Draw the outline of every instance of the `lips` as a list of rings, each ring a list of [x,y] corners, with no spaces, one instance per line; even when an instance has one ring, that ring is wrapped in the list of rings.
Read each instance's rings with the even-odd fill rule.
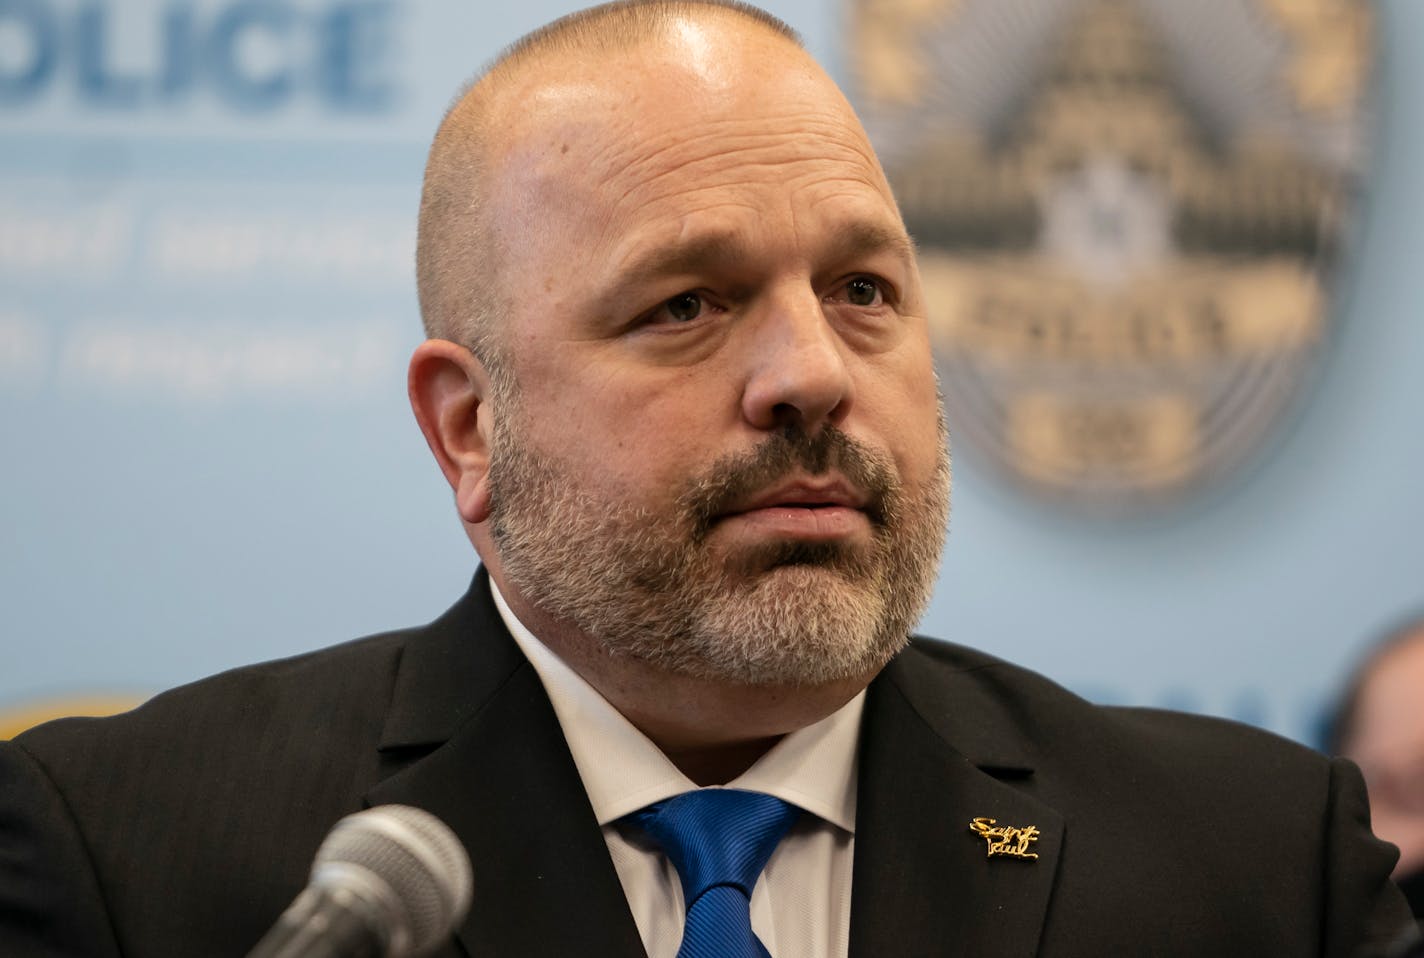
[[[842,508],[859,511],[864,510],[870,498],[843,479],[834,478],[822,481],[800,480],[780,484],[733,505],[723,516],[728,516],[770,509],[815,509]]]
[[[813,542],[826,542],[842,540],[864,532],[870,522],[866,509],[870,498],[842,478],[823,480],[797,480],[779,484],[740,501],[718,517],[719,524],[729,525],[753,536]]]
[[[895,485],[891,461],[829,424],[812,435],[792,426],[767,436],[753,448],[719,457],[691,482],[680,503],[689,520],[694,538],[699,541],[713,534],[752,539],[763,545],[772,540],[822,540],[867,535],[890,526]]]

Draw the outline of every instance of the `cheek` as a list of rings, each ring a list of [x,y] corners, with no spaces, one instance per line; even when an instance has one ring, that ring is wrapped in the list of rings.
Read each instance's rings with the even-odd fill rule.
[[[870,379],[858,398],[858,404],[867,420],[873,423],[881,441],[894,457],[905,481],[922,482],[935,473],[941,453],[940,404],[932,367],[926,362],[907,362],[879,370],[880,374]]]
[[[558,427],[569,443],[587,447],[612,459],[623,460],[628,471],[640,474],[662,472],[684,475],[724,451],[728,439],[727,428],[734,423],[738,405],[734,391],[727,386],[731,378],[709,364],[690,369],[651,368],[622,358],[616,346],[604,346],[597,357],[570,368],[551,388],[560,399],[548,414],[560,420]]]
[[[689,414],[680,414],[663,402],[625,402],[627,396],[620,394],[617,402],[580,403],[567,393],[564,401],[544,412],[544,421],[533,429],[540,449],[561,462],[587,492],[606,503],[660,509],[680,495],[699,465],[705,465],[708,450],[713,448],[710,437],[696,433],[698,422]]]

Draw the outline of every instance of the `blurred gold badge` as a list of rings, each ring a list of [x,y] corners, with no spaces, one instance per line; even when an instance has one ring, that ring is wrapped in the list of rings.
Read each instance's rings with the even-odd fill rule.
[[[1156,506],[1229,471],[1263,440],[1313,368],[1329,332],[1329,287],[1363,172],[1375,13],[1367,0],[856,0],[849,34],[859,109],[881,155],[910,230],[917,242],[952,431],[1030,487],[1071,504],[1108,512]]]

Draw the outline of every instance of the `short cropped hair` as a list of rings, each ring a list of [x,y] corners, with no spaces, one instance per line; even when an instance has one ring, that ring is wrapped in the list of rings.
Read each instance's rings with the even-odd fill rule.
[[[499,285],[494,259],[496,252],[484,198],[489,121],[489,93],[481,90],[520,69],[564,54],[621,52],[660,35],[680,17],[709,13],[737,17],[802,47],[798,34],[780,19],[738,0],[617,0],[567,15],[530,33],[510,45],[462,88],[440,125],[431,148],[425,174],[417,234],[417,285],[422,321],[428,337],[452,340],[473,350],[496,380],[501,377],[502,353],[496,333],[500,317],[509,300]]]

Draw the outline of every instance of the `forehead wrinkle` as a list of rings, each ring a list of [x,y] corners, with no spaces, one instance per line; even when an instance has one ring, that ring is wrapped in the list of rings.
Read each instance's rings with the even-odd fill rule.
[[[697,273],[715,267],[729,268],[756,258],[751,251],[752,239],[744,227],[759,220],[766,212],[765,203],[749,198],[769,183],[761,168],[752,168],[744,178],[687,189],[681,185],[659,197],[635,196],[626,191],[619,200],[646,208],[667,202],[666,219],[678,224],[666,237],[631,234],[631,249],[621,256],[617,251],[627,237],[611,232],[620,219],[615,211],[606,218],[596,242],[608,242],[613,249],[617,279],[611,286],[624,291],[665,276]],[[814,168],[802,176],[776,178],[794,222],[797,197],[809,191],[820,193],[809,200],[810,209],[831,207],[830,231],[822,224],[810,232],[813,257],[842,261],[885,251],[907,262],[915,259],[914,247],[892,203],[884,203],[885,197],[872,178],[851,176],[828,177]],[[874,200],[867,204],[867,189]],[[748,187],[744,195],[737,186]],[[712,202],[700,202],[706,195]]]
[[[878,178],[879,166],[863,136],[839,117],[816,119],[803,112],[783,111],[768,113],[759,111],[756,116],[714,118],[693,116],[678,116],[676,128],[653,130],[644,127],[592,132],[599,146],[578,160],[585,168],[602,167],[594,175],[604,183],[614,178],[636,186],[654,183],[668,173],[711,166],[715,169],[749,166],[779,166],[802,161],[861,167],[870,181]]]
[[[742,154],[726,169],[716,156],[664,170],[645,179],[605,181],[596,188],[603,192],[607,225],[662,216],[681,218],[705,214],[709,208],[741,208],[764,214],[767,202],[794,204],[809,193],[812,205],[822,204],[828,187],[848,200],[864,203],[868,194],[894,210],[890,195],[870,169],[831,175],[819,157],[753,156]],[[688,187],[688,179],[698,181],[699,185]]]

